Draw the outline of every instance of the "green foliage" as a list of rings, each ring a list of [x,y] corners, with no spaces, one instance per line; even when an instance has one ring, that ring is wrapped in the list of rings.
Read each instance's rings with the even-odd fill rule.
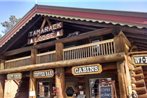
[[[20,19],[16,18],[16,16],[12,15],[11,15],[8,21],[5,21],[0,24],[5,28],[3,32],[2,30],[2,34],[0,34],[0,37],[2,37],[2,35],[3,35],[10,31],[16,24]]]

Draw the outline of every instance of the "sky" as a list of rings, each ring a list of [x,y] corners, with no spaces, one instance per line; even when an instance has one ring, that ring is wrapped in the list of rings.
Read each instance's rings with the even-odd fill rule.
[[[47,5],[54,6],[58,6],[73,7],[82,8],[99,9],[110,10],[125,11],[142,12],[147,13],[147,0],[0,0],[0,23],[1,23],[8,20],[11,15],[15,15],[18,18],[22,18],[27,12],[33,8],[35,4]],[[0,34],[4,28],[0,25]]]

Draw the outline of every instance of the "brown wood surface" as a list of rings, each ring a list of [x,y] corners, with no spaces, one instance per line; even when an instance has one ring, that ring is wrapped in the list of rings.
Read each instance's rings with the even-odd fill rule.
[[[119,84],[119,88],[120,98],[127,98],[127,94],[126,96],[127,92],[125,80],[124,73],[125,73],[124,70],[124,63],[122,62],[118,62],[117,65],[118,79]]]
[[[60,68],[56,68],[55,71],[56,75],[55,73],[55,83],[56,81],[55,85],[56,83],[57,93],[57,98],[65,98],[65,77],[64,66],[63,68],[59,67]],[[59,42],[57,42],[56,45],[56,61],[64,60],[63,59],[63,43]]]
[[[6,76],[2,75],[0,75],[0,98],[4,98],[4,92],[5,82]]]
[[[122,52],[128,53],[128,48],[127,50],[126,45],[129,47],[131,47],[131,45],[129,41],[126,37],[123,32],[120,32],[116,37],[115,35],[114,40],[116,51],[117,53]]]
[[[30,80],[29,84],[30,82],[29,87],[29,98],[36,98],[37,97],[36,94],[36,80],[33,76],[33,72],[31,70],[30,75]],[[36,63],[37,49],[33,48],[31,50],[31,58],[32,64],[36,64]],[[34,96],[30,96],[30,92],[31,93],[34,92]]]
[[[124,59],[124,53],[117,53],[110,55],[106,55],[94,57],[85,58],[81,59],[74,60],[60,61],[48,63],[36,64],[34,66],[34,64],[26,66],[19,67],[15,68],[9,69],[0,70],[0,74],[3,74],[15,72],[20,72],[27,71],[36,70],[49,68],[53,68],[66,67],[74,66],[83,65],[92,64],[99,63],[103,63],[112,62],[119,61]]]
[[[3,70],[5,67],[5,60],[0,60],[0,70]]]

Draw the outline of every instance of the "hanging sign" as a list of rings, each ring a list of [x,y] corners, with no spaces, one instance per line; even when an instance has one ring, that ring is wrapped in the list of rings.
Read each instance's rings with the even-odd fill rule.
[[[18,80],[22,79],[22,73],[13,73],[11,74],[7,74],[7,79],[10,80]]]
[[[134,64],[137,65],[147,65],[147,55],[133,55],[132,58]]]
[[[99,64],[94,64],[90,65],[78,66],[72,67],[72,74],[75,75],[82,75],[93,74],[97,74],[102,72],[102,66]]]
[[[28,38],[29,36],[28,43],[28,44],[32,44],[36,42],[39,42],[44,41],[50,39],[56,38],[62,36],[63,36],[63,29],[62,31],[63,23],[61,22],[54,24],[50,26],[47,26],[41,29],[36,30],[29,32]]]
[[[36,71],[33,72],[33,77],[36,78],[50,78],[54,76],[54,70],[50,69],[46,70],[42,70]]]

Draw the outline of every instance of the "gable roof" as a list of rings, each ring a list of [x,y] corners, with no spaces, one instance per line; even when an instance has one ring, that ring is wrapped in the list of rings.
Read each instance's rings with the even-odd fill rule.
[[[18,23],[4,36],[0,39],[0,47],[1,47],[6,43],[27,23],[36,15],[45,15],[60,18],[71,19],[83,21],[89,21],[93,22],[104,23],[109,24],[110,23],[114,25],[116,24],[123,25],[121,26],[126,25],[130,27],[134,27],[134,26],[138,28],[147,28],[147,13],[129,12],[113,11],[103,10],[85,9],[74,8],[62,7],[45,6],[43,5],[35,5]]]

